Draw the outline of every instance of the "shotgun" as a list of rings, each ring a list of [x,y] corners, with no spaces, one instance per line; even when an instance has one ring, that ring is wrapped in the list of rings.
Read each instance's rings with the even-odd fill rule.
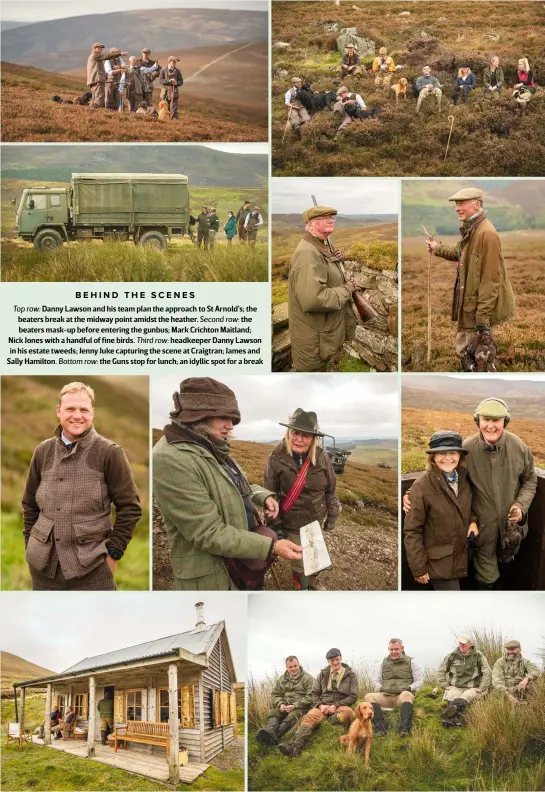
[[[367,322],[379,315],[378,313],[373,307],[366,298],[364,298],[358,291],[353,291],[351,296],[362,322]],[[345,283],[347,280],[345,272],[341,262],[337,260],[342,277]],[[332,255],[334,255],[334,250],[333,245],[329,237],[325,240]],[[314,195],[311,195],[314,207],[318,205],[317,201]]]

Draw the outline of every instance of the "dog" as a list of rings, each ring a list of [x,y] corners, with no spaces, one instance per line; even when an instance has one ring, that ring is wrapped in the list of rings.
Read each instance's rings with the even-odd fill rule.
[[[316,92],[312,90],[310,83],[304,82],[298,92],[297,97],[308,112],[312,115],[324,109],[331,110],[336,102],[336,93],[333,91],[324,91]]]
[[[349,754],[356,753],[364,747],[365,757],[365,767],[369,767],[371,746],[373,737],[372,720],[374,712],[372,704],[367,702],[362,702],[356,706],[354,712],[355,718],[352,722],[349,728],[348,734],[340,737],[340,741],[341,745],[345,745]]]
[[[91,92],[87,92],[81,95],[77,96],[76,96],[73,103],[77,105],[89,105],[90,102],[92,98],[92,94]]]
[[[158,116],[160,121],[166,121],[170,120],[170,112],[168,104],[166,101],[159,101],[159,112]]]
[[[398,102],[401,95],[406,101],[407,97],[407,92],[408,80],[403,77],[394,85],[389,89],[395,92],[396,105]]]
[[[145,115],[147,114],[147,106],[143,101],[136,110],[136,114]]]

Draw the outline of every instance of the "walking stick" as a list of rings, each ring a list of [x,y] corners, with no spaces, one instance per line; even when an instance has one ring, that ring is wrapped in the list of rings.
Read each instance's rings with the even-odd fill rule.
[[[451,121],[450,131],[449,134],[446,151],[445,152],[444,160],[443,164],[445,164],[447,158],[451,137],[453,128],[454,120],[454,116],[450,115],[447,120]]]
[[[282,140],[282,144],[284,143],[285,137],[290,124],[291,115],[293,107],[290,105],[288,117],[285,128]]]
[[[429,364],[431,361],[432,335],[431,306],[431,268],[433,253],[429,252],[427,285],[427,308],[428,316],[427,339],[427,363]],[[430,234],[422,224],[421,226],[430,241],[433,241],[433,234]]]

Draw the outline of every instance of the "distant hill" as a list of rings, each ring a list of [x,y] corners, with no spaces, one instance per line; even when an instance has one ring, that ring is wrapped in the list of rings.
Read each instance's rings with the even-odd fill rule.
[[[15,28],[24,26],[30,23],[25,22],[15,21],[6,21],[2,20],[0,23],[0,31],[2,32],[15,29]]]
[[[249,11],[234,13],[229,9],[196,8],[158,9],[152,7],[148,9],[76,16],[31,24],[10,29],[9,36],[2,36],[3,59],[16,63],[38,66],[49,71],[60,72],[80,67],[87,59],[93,41],[100,41],[108,47],[117,46],[131,54],[139,54],[143,46],[149,46],[152,51],[163,52],[173,49],[177,51],[199,47],[223,45],[228,43],[262,41],[268,38],[267,12]]]
[[[484,206],[487,215],[499,231],[540,228],[545,228],[545,183],[539,180],[507,182],[503,179],[496,182],[489,180],[453,180],[448,182],[416,180],[403,182],[402,201],[402,233],[405,238],[423,234],[421,223],[431,232],[444,235],[458,234],[459,221],[448,198],[463,188],[474,186],[483,190]]]
[[[387,214],[381,215],[346,215],[338,214],[336,217],[336,228],[362,227],[393,223],[397,223],[397,215],[391,215]],[[288,214],[275,214],[273,216],[274,224],[276,228],[295,228],[299,229],[303,227],[303,220],[301,214],[296,213]]]
[[[1,675],[1,695],[4,697],[13,693],[12,683],[51,676],[57,673],[9,652],[4,651],[0,651]]]
[[[208,186],[262,187],[267,181],[267,156],[256,154],[233,154],[197,145],[144,146],[136,145],[113,146],[91,145],[65,145],[52,147],[48,145],[35,145],[26,149],[23,157],[20,147],[4,147],[1,177],[27,180],[69,182],[73,172],[130,172],[183,173],[189,177],[190,185]]]

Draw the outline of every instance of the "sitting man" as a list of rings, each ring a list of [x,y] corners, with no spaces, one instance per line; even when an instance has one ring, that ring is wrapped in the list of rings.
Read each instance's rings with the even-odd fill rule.
[[[528,687],[532,688],[530,683],[540,675],[539,670],[535,664],[522,656],[520,642],[512,639],[505,644],[505,654],[495,662],[492,671],[492,686],[494,691],[498,691],[507,696],[510,702],[514,705],[518,704],[527,694]]]
[[[312,693],[313,707],[303,718],[297,730],[291,743],[283,743],[278,746],[280,751],[287,756],[298,757],[314,731],[327,717],[332,724],[348,725],[353,719],[354,715],[351,706],[356,702],[358,689],[358,681],[356,675],[349,666],[343,663],[340,650],[336,648],[331,648],[326,655],[328,666],[320,672],[315,681]]]
[[[462,716],[465,709],[472,702],[483,696],[491,685],[491,670],[485,655],[474,648],[471,638],[467,636],[459,636],[457,649],[445,657],[438,670],[438,676],[439,686],[445,689],[443,700],[449,703],[442,714],[442,720],[444,727],[461,726],[464,722]]]
[[[418,94],[416,112],[419,113],[422,103],[427,97],[434,96],[436,97],[438,111],[440,110],[441,106],[442,95],[441,86],[437,78],[431,75],[431,67],[427,65],[423,67],[423,74],[416,80],[415,89]]]
[[[285,94],[285,104],[288,109],[288,122],[291,126],[293,131],[297,138],[301,139],[301,126],[310,121],[310,115],[298,97],[299,92],[302,86],[302,80],[298,77],[292,77],[292,86]]]
[[[337,92],[337,101],[333,108],[333,113],[339,112],[341,116],[341,123],[337,131],[337,135],[355,121],[365,116],[367,109],[364,100],[359,94],[351,93],[346,86],[341,86]]]
[[[400,639],[394,638],[389,641],[388,650],[389,656],[383,660],[374,678],[374,685],[377,692],[366,694],[364,700],[373,704],[374,712],[375,736],[384,736],[389,729],[381,707],[400,708],[400,721],[399,732],[400,736],[409,736],[411,728],[414,696],[423,683],[423,676],[420,669],[413,659],[405,654],[403,644]]]
[[[360,57],[357,51],[357,45],[351,43],[347,45],[346,52],[342,55],[341,64],[336,71],[342,77],[361,75],[363,73],[363,69],[361,65]]]
[[[392,79],[392,75],[397,71],[392,57],[387,55],[387,48],[382,46],[379,50],[379,56],[374,59],[372,66],[372,70],[375,75],[375,86],[388,88]]]
[[[312,693],[314,678],[302,668],[296,656],[292,655],[286,658],[286,671],[277,681],[271,693],[272,709],[268,715],[267,726],[257,731],[256,740],[263,745],[276,745],[282,736],[292,728],[300,718],[304,716],[313,705]]]
[[[55,739],[61,739],[65,735],[73,734],[74,728],[76,724],[76,720],[75,713],[72,707],[68,706],[63,720],[58,723]]]

